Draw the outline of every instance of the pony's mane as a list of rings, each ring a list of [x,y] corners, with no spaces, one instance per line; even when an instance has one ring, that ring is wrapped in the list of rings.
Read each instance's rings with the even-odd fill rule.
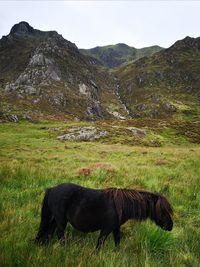
[[[108,188],[104,190],[104,191],[114,202],[119,219],[121,220],[122,214],[123,212],[129,215],[129,214],[134,212],[134,217],[137,219],[141,219],[146,216],[146,204],[143,197],[140,193],[139,191],[131,189],[124,189],[112,188]]]
[[[139,220],[143,220],[149,217],[154,220],[162,211],[166,213],[172,218],[173,213],[173,209],[168,201],[165,197],[158,193],[154,193],[141,190],[114,188],[108,188],[104,189],[104,193],[108,195],[114,202],[119,220],[121,220],[123,213],[128,216],[132,216],[134,218]]]

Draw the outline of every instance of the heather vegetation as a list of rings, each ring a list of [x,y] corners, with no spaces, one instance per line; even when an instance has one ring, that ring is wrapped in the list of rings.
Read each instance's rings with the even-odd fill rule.
[[[17,123],[0,123],[0,177],[1,181],[0,222],[0,266],[7,266],[123,266],[199,266],[200,234],[199,226],[200,222],[199,214],[200,208],[199,190],[200,186],[200,165],[199,126],[198,122],[191,122],[152,120],[132,120],[128,121],[74,122],[43,121],[32,123],[21,121]],[[174,207],[174,229],[170,232],[165,232],[149,221],[142,223],[131,221],[122,227],[122,239],[120,248],[115,248],[112,236],[110,236],[100,254],[96,255],[92,253],[99,233],[82,234],[69,225],[66,230],[67,241],[65,246],[61,247],[55,238],[47,247],[37,246],[33,243],[39,225],[41,202],[46,188],[63,182],[71,182],[94,188],[116,187],[141,188],[147,190],[160,192],[166,196]],[[75,127],[82,127],[91,126],[107,131],[107,135],[95,141],[76,142],[72,141],[59,141],[56,137]],[[138,135],[126,128],[129,127],[143,130],[146,134]]]

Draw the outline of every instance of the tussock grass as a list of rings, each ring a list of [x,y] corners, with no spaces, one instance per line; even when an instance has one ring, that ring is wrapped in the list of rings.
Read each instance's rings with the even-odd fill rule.
[[[8,123],[0,125],[0,194],[1,198],[0,205],[0,266],[7,266],[114,266],[178,266],[199,266],[200,258],[200,219],[199,215],[200,207],[200,146],[185,141],[178,145],[171,144],[168,135],[172,136],[174,131],[168,131],[164,134],[162,147],[147,147],[143,145],[132,145],[109,142],[104,143],[98,142],[67,142],[63,143],[56,140],[55,133],[50,132],[42,127],[71,127],[71,124],[46,122],[35,124],[26,123],[14,124]],[[173,232],[164,232],[149,221],[142,223],[131,221],[122,227],[122,239],[120,249],[114,247],[112,235],[108,239],[99,255],[92,254],[99,233],[83,234],[68,226],[66,232],[67,243],[65,247],[61,247],[55,238],[46,248],[32,244],[39,226],[41,204],[46,188],[64,182],[72,182],[90,187],[101,188],[114,186],[123,187],[141,188],[151,191],[157,191],[163,193],[170,201],[175,209]],[[77,171],[84,169],[87,165],[93,170],[86,175],[80,172],[77,176]],[[164,160],[166,164],[154,164],[160,160]],[[162,136],[162,133],[158,131],[154,134]]]

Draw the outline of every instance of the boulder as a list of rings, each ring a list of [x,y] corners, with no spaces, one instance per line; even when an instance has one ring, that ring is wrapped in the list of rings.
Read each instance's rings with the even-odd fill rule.
[[[98,130],[94,127],[76,127],[69,129],[69,133],[57,137],[58,140],[63,141],[69,140],[70,141],[90,141],[94,140],[99,139],[106,136],[107,134],[107,132],[105,131],[100,131]]]
[[[176,112],[176,107],[170,103],[166,102],[164,104],[163,102],[163,107],[166,111],[171,112]]]
[[[146,131],[145,130],[133,127],[128,127],[127,129],[132,132],[135,136],[143,137],[146,136]]]
[[[18,122],[19,122],[18,116],[14,114],[11,114],[6,116],[9,121],[17,123]]]

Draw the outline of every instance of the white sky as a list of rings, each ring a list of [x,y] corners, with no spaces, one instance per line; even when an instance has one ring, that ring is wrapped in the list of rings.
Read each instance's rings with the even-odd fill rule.
[[[196,37],[200,36],[200,1],[119,1],[91,1],[81,1],[0,1],[0,37],[8,34],[12,26],[21,21],[26,21],[32,26],[37,29],[44,30],[55,30],[68,40],[75,43],[80,48],[88,48],[110,44],[123,43],[139,48],[156,44],[167,48],[177,40],[182,39],[186,36]]]

